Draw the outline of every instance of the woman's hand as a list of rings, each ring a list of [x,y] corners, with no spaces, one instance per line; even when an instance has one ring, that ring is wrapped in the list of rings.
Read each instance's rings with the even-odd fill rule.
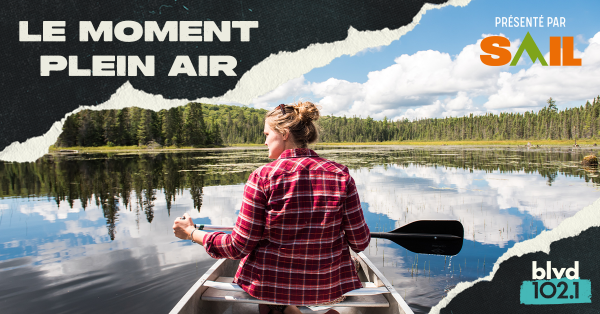
[[[191,234],[194,229],[195,231],[195,226],[190,216],[186,213],[181,217],[176,218],[173,225],[173,228],[175,236],[181,239],[186,240],[191,240],[190,234]]]

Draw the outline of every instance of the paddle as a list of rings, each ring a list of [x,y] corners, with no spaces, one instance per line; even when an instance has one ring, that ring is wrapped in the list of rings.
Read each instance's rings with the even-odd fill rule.
[[[462,225],[459,221],[447,220],[418,220],[410,223],[389,232],[371,232],[371,238],[379,238],[388,239],[414,253],[444,255],[455,255],[459,253],[462,247],[464,234],[464,230]],[[195,224],[196,228],[200,230],[226,230],[231,231],[233,226],[223,226]]]
[[[462,225],[459,221],[447,220],[418,220],[410,223],[389,232],[371,232],[371,237],[388,239],[412,252],[425,254],[448,255],[455,255],[460,252],[463,244],[464,230]]]

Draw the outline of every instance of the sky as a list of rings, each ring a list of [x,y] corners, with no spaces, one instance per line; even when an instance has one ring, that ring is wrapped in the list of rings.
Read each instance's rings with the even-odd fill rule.
[[[315,69],[278,87],[274,90],[253,100],[250,107],[270,109],[281,103],[290,103],[300,100],[309,100],[320,105],[324,115],[372,117],[376,119],[409,119],[455,117],[491,113],[537,111],[544,107],[551,96],[560,109],[583,105],[600,94],[600,19],[594,12],[600,12],[600,0],[575,1],[515,1],[472,0],[466,7],[447,7],[427,11],[415,28],[388,46],[367,49],[352,56],[341,56],[324,67]],[[574,36],[574,57],[582,59],[582,66],[542,66],[539,61],[532,63],[527,53],[523,54],[516,66],[490,67],[481,62],[480,55],[486,54],[480,48],[481,39],[495,34],[506,37],[512,42],[509,49],[513,57],[528,31],[548,63],[550,36]],[[496,24],[496,18],[525,17],[530,18],[543,17],[543,27],[509,27]],[[564,27],[548,25],[548,17],[565,19]]]

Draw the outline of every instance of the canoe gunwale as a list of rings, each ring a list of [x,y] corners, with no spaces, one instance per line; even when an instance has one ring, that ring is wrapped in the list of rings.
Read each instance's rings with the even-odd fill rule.
[[[190,311],[194,312],[193,308],[197,306],[199,302],[201,295],[209,288],[203,284],[208,280],[216,280],[220,276],[222,272],[222,268],[223,264],[227,262],[227,259],[219,259],[207,271],[186,293],[182,298],[170,312],[169,314],[175,314],[186,313]]]
[[[239,261],[235,261],[224,259],[219,259],[188,291],[170,312],[170,314],[174,314],[201,313],[200,308],[202,302],[213,302],[215,301],[201,301],[201,296],[209,287],[204,285],[207,280],[216,281],[218,277],[227,276],[228,268],[236,267]],[[372,282],[377,286],[384,286],[390,292],[383,294],[389,303],[389,307],[386,312],[380,313],[401,314],[415,314],[408,305],[387,279],[367,257],[361,252],[357,253],[351,252],[353,255],[358,257],[362,267],[362,273],[368,280]],[[215,302],[222,304],[228,302]]]
[[[394,303],[398,305],[397,313],[402,314],[415,314],[402,297],[395,289],[393,286],[370,260],[366,256],[363,252],[356,253],[362,262],[364,262],[369,270],[373,271],[378,280],[380,280],[390,293],[384,295],[390,304],[390,308]],[[364,264],[362,267],[364,268]]]

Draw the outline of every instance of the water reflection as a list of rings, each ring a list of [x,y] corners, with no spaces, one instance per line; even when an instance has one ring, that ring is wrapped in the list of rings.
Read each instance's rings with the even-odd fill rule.
[[[168,311],[194,282],[213,262],[202,249],[173,237],[171,227],[174,218],[188,212],[197,223],[234,224],[241,202],[243,185],[251,171],[267,161],[264,150],[153,154],[96,154],[47,156],[34,163],[0,163],[0,312],[21,312],[41,306],[51,312],[78,312],[90,304],[97,304],[91,312],[156,310]],[[374,231],[388,231],[411,221],[422,219],[458,219],[465,227],[465,242],[461,253],[452,258],[414,254],[387,240],[373,240],[366,252],[417,312],[426,312],[445,295],[445,291],[459,282],[486,276],[499,256],[516,243],[535,236],[544,230],[554,228],[563,220],[598,199],[596,169],[582,169],[579,160],[590,152],[558,148],[534,150],[495,148],[368,148],[318,149],[319,155],[348,165],[356,182],[369,226]]]
[[[521,241],[531,229],[523,224],[525,216],[541,221],[543,229],[550,229],[556,226],[564,219],[595,200],[598,196],[594,189],[589,189],[592,185],[574,178],[564,177],[557,177],[550,189],[545,178],[538,175],[522,172],[502,173],[477,170],[471,171],[453,168],[410,166],[403,167],[393,165],[386,168],[377,167],[368,171],[356,171],[353,175],[356,179],[362,200],[369,204],[369,211],[386,215],[390,220],[395,222],[393,226],[381,226],[386,230],[415,220],[426,219],[447,219],[460,220],[464,225],[467,238],[483,243],[504,247],[508,241]],[[588,190],[582,191],[587,185]]]

